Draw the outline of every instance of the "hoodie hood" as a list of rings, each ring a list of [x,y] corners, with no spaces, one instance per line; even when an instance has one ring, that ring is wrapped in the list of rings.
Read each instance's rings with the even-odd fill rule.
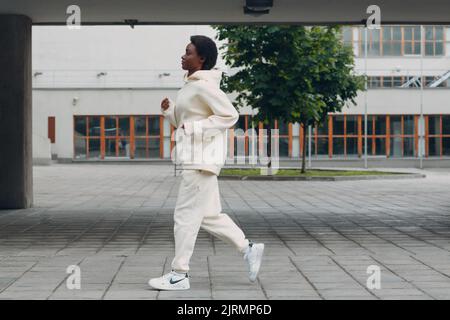
[[[205,80],[209,82],[214,85],[219,86],[221,81],[223,72],[219,70],[215,69],[210,69],[212,70],[198,70],[191,74],[189,77],[187,76],[188,72],[185,73],[184,78],[184,82],[187,83],[192,81],[201,80]]]

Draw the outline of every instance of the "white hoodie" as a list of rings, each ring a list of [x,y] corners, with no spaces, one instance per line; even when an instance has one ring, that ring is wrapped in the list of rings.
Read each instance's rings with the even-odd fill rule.
[[[177,144],[175,159],[173,159],[185,169],[201,169],[218,175],[226,159],[228,130],[239,120],[239,114],[224,92],[219,88],[222,76],[222,70],[211,70],[199,70],[188,76],[185,72],[184,79],[185,84],[178,92],[175,104],[169,97],[169,108],[165,110],[161,108],[163,114],[174,127],[179,128],[184,124],[184,129],[182,133],[175,132]]]

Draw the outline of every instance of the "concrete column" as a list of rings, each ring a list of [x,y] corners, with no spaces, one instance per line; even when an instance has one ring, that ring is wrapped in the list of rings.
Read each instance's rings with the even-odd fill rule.
[[[32,22],[30,18],[22,15],[0,15],[0,142],[0,209],[13,209],[28,208],[32,206],[33,197],[32,182],[32,110],[31,53],[31,40]]]

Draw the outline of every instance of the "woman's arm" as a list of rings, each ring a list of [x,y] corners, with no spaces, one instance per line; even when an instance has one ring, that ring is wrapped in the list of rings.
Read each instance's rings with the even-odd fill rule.
[[[163,115],[167,118],[172,125],[177,128],[178,126],[178,124],[175,115],[175,108],[176,106],[174,102],[169,98],[167,98],[169,102],[169,106],[167,109],[163,109],[161,106],[161,111]]]
[[[221,130],[233,127],[239,118],[239,114],[229,99],[225,92],[224,92],[217,86],[207,83],[203,84],[205,85],[199,86],[199,100],[208,105],[214,114],[205,119],[194,121],[184,123],[185,127],[185,131],[187,135],[192,135],[194,131],[203,134],[201,135],[211,136],[217,134],[217,129]]]

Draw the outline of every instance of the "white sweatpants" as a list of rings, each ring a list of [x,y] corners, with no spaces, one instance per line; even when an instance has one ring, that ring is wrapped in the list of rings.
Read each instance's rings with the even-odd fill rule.
[[[233,221],[227,214],[221,212],[222,210],[217,176],[213,173],[197,169],[186,169],[181,171],[181,180],[174,215],[175,256],[172,262],[172,269],[178,272],[189,272],[189,262],[193,252],[198,232],[201,227],[211,234],[228,243],[234,246],[239,252],[243,253],[249,244],[249,240],[245,236],[243,232]]]

